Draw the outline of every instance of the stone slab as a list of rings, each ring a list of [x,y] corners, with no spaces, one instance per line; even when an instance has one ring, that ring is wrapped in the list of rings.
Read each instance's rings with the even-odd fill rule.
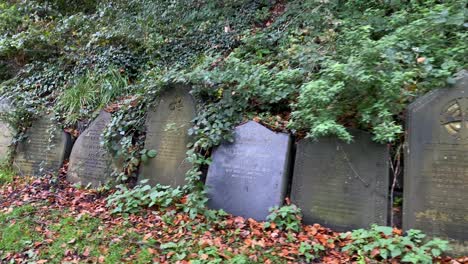
[[[408,109],[407,132],[407,146],[405,156],[404,198],[403,211],[403,229],[419,229],[432,236],[448,239],[452,242],[453,251],[457,254],[468,255],[468,71],[463,71],[458,74],[455,86],[431,92],[420,98],[410,105]]]
[[[188,129],[192,126],[191,121],[196,115],[196,104],[189,92],[189,87],[180,85],[176,85],[168,88],[161,96],[154,110],[148,113],[146,124],[146,133],[145,148],[149,150],[155,149],[158,155],[142,165],[139,180],[147,179],[149,184],[153,186],[157,184],[168,185],[175,187],[183,185],[185,181],[186,172],[193,166],[186,159],[187,146],[190,141],[188,133]]]
[[[8,159],[9,157],[8,156],[11,150],[12,145],[14,137],[14,132],[8,124],[9,123],[2,121],[4,120],[0,120],[0,162]],[[10,102],[7,99],[0,97],[0,118],[5,114],[12,110]]]
[[[48,115],[40,118],[33,122],[31,126],[27,131],[25,135],[26,139],[17,144],[15,154],[13,165],[20,175],[25,176],[40,176],[51,173],[57,173],[63,162],[69,155],[72,144],[70,135],[64,132],[55,121],[52,120],[52,116]]]
[[[359,228],[367,228],[374,223],[381,225],[387,225],[388,203],[388,147],[372,142],[370,134],[362,131],[353,130],[349,132],[355,137],[353,142],[349,144],[334,137],[327,137],[314,141],[310,139],[304,139],[298,142],[297,147],[291,194],[292,202],[302,209],[304,223],[309,224],[318,223],[338,231],[347,231]]]
[[[14,134],[12,130],[7,123],[0,121],[0,161],[6,160],[10,151],[10,147],[12,146],[12,142],[14,137]]]
[[[212,156],[212,162],[209,168],[206,183],[210,207],[214,209],[222,209],[229,213],[258,220],[265,220],[269,212],[269,208],[282,205],[284,200],[288,184],[291,142],[291,137],[287,134],[274,132],[255,122],[251,121],[237,127],[235,131],[234,143],[224,143],[215,149]]]
[[[111,114],[102,110],[99,115],[77,139],[71,152],[67,180],[75,184],[79,184],[82,186],[97,188],[111,181],[111,176],[114,167],[113,164],[112,156],[101,143],[103,140],[103,133],[111,120]]]

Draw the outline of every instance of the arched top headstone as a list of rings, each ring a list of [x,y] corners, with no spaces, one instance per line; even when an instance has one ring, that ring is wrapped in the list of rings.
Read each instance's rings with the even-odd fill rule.
[[[435,90],[418,99],[408,107],[407,134],[407,145],[405,159],[403,225],[405,229],[413,228],[422,230],[430,235],[450,239],[455,253],[468,254],[468,192],[468,71],[461,71],[455,78],[456,84],[452,87]]]
[[[468,71],[464,70],[456,74],[455,85],[452,87],[442,89],[434,90],[428,93],[409,105],[408,110],[408,133],[412,133],[411,128],[416,127],[420,129],[423,125],[426,130],[419,130],[427,132],[420,133],[420,139],[426,141],[431,141],[436,140],[440,143],[453,144],[468,144]]]
[[[282,205],[288,184],[290,156],[291,138],[288,134],[274,132],[255,122],[251,121],[237,127],[235,130],[233,143],[225,142],[215,149],[212,156],[213,161],[210,165],[206,182],[209,200],[209,206],[215,209],[222,209],[232,214],[253,218],[257,220],[265,220],[271,207]]]
[[[75,143],[70,156],[70,160],[67,178],[70,182],[84,186],[89,186],[93,188],[99,187],[111,181],[111,174],[113,170],[113,163],[112,156],[101,143],[104,141],[103,134],[111,119],[111,114],[102,110],[98,116],[78,138]]]
[[[170,87],[162,93],[155,107],[148,114],[146,122],[146,132],[145,149],[158,151],[156,157],[143,164],[138,180],[147,180],[150,185],[160,184],[175,187],[185,184],[185,177],[187,172],[192,166],[186,159],[187,146],[191,139],[188,134],[188,130],[192,125],[191,121],[196,117],[196,104],[190,93],[190,88],[182,85],[175,85]]]

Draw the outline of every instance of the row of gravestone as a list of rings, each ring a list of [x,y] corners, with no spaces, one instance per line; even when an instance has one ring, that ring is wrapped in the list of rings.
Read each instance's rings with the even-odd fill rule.
[[[16,146],[13,164],[20,175],[27,175],[36,176],[57,171],[62,165],[64,160],[70,158],[67,179],[72,182],[91,187],[98,187],[108,182],[113,169],[118,161],[114,160],[111,154],[102,146],[103,138],[103,133],[111,120],[111,114],[102,110],[95,120],[80,135],[74,144],[69,134],[62,131],[53,119],[53,115],[45,116],[34,121],[31,127],[25,134],[25,139]],[[140,178],[149,180],[150,184],[155,185],[156,183],[175,186],[184,184],[185,172],[192,166],[185,161],[187,146],[189,142],[188,131],[191,121],[195,116],[195,104],[188,92],[188,88],[183,86],[176,86],[162,96],[153,112],[149,113],[147,123],[147,139],[144,146],[148,149],[158,149],[158,155],[142,168]],[[0,159],[6,156],[10,149],[14,135],[5,122],[0,122]],[[157,173],[157,180],[153,176]]]
[[[352,131],[355,140],[349,145],[334,138],[325,138],[315,141],[304,139],[293,145],[290,135],[271,131],[257,123],[251,121],[236,127],[234,143],[224,143],[214,150],[206,181],[210,206],[231,213],[261,220],[265,218],[271,206],[281,205],[289,189],[292,201],[302,209],[305,223],[320,223],[339,230],[367,227],[372,223],[387,224],[388,204],[388,147],[372,142],[370,135],[361,131]],[[468,229],[468,75],[465,71],[460,73],[454,88],[436,90],[417,100],[409,106],[405,162],[403,224],[405,229],[414,228],[455,241],[455,252],[467,253]],[[149,179],[151,185],[158,183],[175,186],[184,184],[185,173],[191,166],[185,162],[186,145],[190,140],[187,130],[195,114],[195,104],[186,87],[177,86],[163,94],[154,112],[149,113],[146,124],[147,132],[145,148],[158,150],[158,155],[141,169],[140,179]],[[108,180],[112,166],[112,158],[100,144],[102,133],[111,118],[109,113],[101,112],[97,119],[79,136],[71,152],[68,176],[69,181],[97,187]],[[70,141],[64,132],[56,131],[51,145],[47,140],[52,132],[44,133],[51,127],[46,118],[34,123],[27,141],[18,145],[15,164],[23,174],[33,174],[41,168],[57,170],[69,149]]]

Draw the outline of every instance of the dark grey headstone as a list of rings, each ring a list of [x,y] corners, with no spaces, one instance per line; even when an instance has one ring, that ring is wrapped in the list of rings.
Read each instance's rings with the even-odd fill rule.
[[[216,209],[222,209],[232,214],[264,221],[269,213],[269,208],[282,205],[288,184],[291,137],[287,134],[274,132],[255,122],[251,121],[236,128],[234,143],[224,143],[214,150],[212,157],[212,162],[209,168],[206,182],[210,207]]]
[[[334,137],[326,137],[315,141],[308,139],[303,139],[297,143],[297,147],[291,195],[292,202],[302,209],[305,224],[311,224],[318,223],[338,231],[345,231],[360,228],[366,228],[373,224],[386,225],[388,210],[388,150],[387,146],[372,142],[370,134],[362,131],[352,130],[351,132],[354,137],[353,142],[349,144]]]
[[[52,121],[52,116],[49,115],[41,118],[33,122],[31,126],[25,134],[26,139],[17,144],[13,165],[21,176],[39,176],[50,173],[58,173],[59,168],[62,166],[64,159],[68,158],[70,150],[72,144],[70,135],[66,133],[58,126],[56,122]]]
[[[429,93],[414,102],[408,108],[407,145],[405,160],[403,223],[404,229],[419,229],[430,235],[451,240],[454,252],[468,255],[468,72],[464,71],[459,73],[455,87],[437,90]]]
[[[139,178],[140,180],[147,179],[149,184],[154,186],[155,184],[170,185],[174,187],[184,185],[186,172],[193,166],[186,160],[187,144],[191,141],[187,131],[191,126],[191,121],[196,115],[196,108],[195,103],[192,97],[189,93],[189,88],[184,86],[177,85],[172,87],[162,94],[156,107],[153,111],[148,114],[146,125],[147,131],[145,143],[145,149],[157,151],[157,156],[149,160],[147,163],[143,164]]]
[[[78,138],[75,143],[70,156],[70,160],[67,178],[70,182],[84,186],[89,186],[93,188],[99,187],[106,183],[110,182],[113,169],[112,156],[101,143],[103,140],[103,133],[111,120],[111,114],[102,110],[99,115]]]

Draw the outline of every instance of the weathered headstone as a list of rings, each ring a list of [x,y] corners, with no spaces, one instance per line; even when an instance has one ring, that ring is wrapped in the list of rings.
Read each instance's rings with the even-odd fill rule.
[[[13,138],[14,137],[13,132],[7,123],[0,121],[0,161],[2,161],[6,159],[11,147]]]
[[[348,144],[334,137],[325,137],[315,141],[308,139],[303,139],[297,143],[297,147],[291,195],[292,202],[301,208],[304,216],[304,222],[308,224],[319,223],[338,231],[346,231],[358,228],[367,228],[372,224],[386,225],[388,210],[388,147],[372,142],[371,137],[368,133],[352,129],[353,142]]]
[[[191,121],[196,115],[196,108],[195,103],[192,97],[189,93],[189,88],[181,85],[177,85],[170,88],[162,94],[156,107],[153,111],[149,113],[146,123],[147,132],[145,143],[145,150],[157,150],[157,156],[151,159],[143,165],[139,177],[140,180],[147,179],[149,184],[154,186],[155,184],[170,185],[174,187],[183,185],[185,181],[185,175],[192,165],[186,161],[187,144],[191,141],[187,131],[191,126]]]
[[[31,176],[40,176],[49,173],[58,173],[59,168],[62,166],[64,159],[68,158],[72,144],[70,135],[66,133],[53,121],[50,115],[41,118],[33,122],[31,126],[25,134],[26,138],[17,145],[13,164],[20,175]]]
[[[101,143],[103,140],[103,133],[107,126],[111,120],[111,114],[102,110],[99,115],[78,138],[75,143],[70,156],[70,160],[67,178],[70,182],[94,188],[99,187],[106,183],[110,182],[113,169],[113,163],[112,156]]]
[[[456,253],[468,255],[468,71],[463,71],[458,74],[456,85],[451,88],[442,89],[431,92],[420,98],[410,105],[408,110],[407,147],[405,158],[403,225],[405,229],[419,229],[430,235],[451,240],[453,249]]]
[[[255,122],[251,121],[236,128],[235,133],[234,143],[224,143],[214,150],[212,157],[213,159],[208,171],[206,184],[208,189],[209,207],[216,209],[222,209],[232,214],[264,221],[269,212],[269,208],[282,205],[288,184],[291,139],[288,134],[274,132]]]
[[[14,132],[9,125],[5,122],[1,120],[0,121],[0,162],[8,158],[7,155],[8,155],[10,151],[10,147],[12,146],[12,141],[14,136]],[[10,105],[8,101],[7,101],[2,98],[0,98],[0,116],[3,116],[6,112],[11,111]]]

